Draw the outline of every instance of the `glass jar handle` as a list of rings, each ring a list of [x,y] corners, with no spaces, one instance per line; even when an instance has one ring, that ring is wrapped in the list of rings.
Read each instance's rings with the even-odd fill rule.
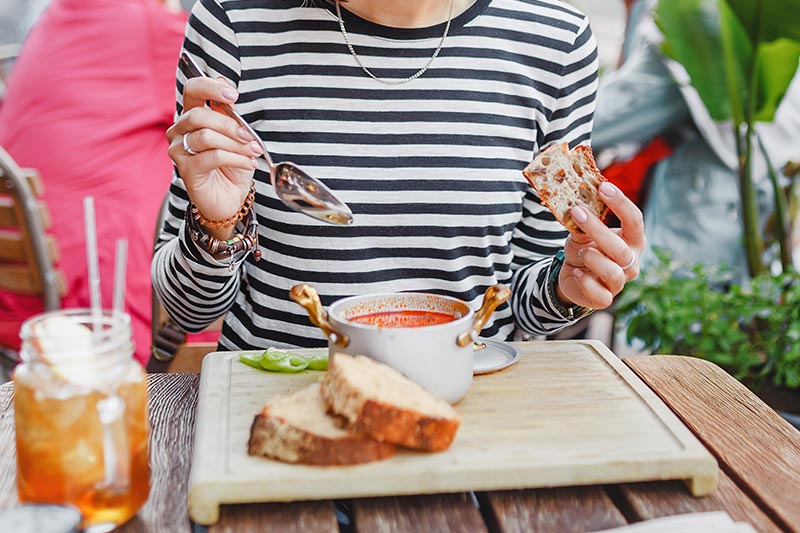
[[[103,486],[115,492],[124,492],[128,490],[130,483],[130,445],[124,416],[126,408],[125,402],[117,395],[110,395],[98,402],[97,407],[100,420],[103,426],[103,445],[104,475]]]

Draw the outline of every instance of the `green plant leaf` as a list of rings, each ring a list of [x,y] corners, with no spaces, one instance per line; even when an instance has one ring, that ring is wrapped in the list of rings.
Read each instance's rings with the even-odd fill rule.
[[[788,388],[792,388],[796,389],[800,388],[800,368],[796,367],[787,369],[785,373],[784,383]]]
[[[690,77],[692,86],[697,90],[712,118],[719,120],[733,119],[738,125],[745,121],[744,109],[748,106],[748,76],[754,61],[758,61],[753,116],[756,121],[771,122],[797,70],[800,59],[800,26],[797,16],[800,11],[800,0],[660,0],[656,14],[656,22],[664,35],[663,52],[683,65]],[[762,16],[758,17],[758,4],[761,4]]]
[[[787,90],[797,70],[800,59],[800,41],[783,38],[766,43],[762,43],[758,48],[759,64],[759,77],[757,101],[757,108],[755,116],[756,121],[769,122],[774,120],[775,113]],[[800,22],[796,22],[796,26],[800,27]]]
[[[731,9],[745,29],[753,42],[759,37],[759,29],[761,30],[760,41],[767,42],[783,38],[800,41],[800,23],[798,23],[798,14],[800,14],[800,0],[724,0],[730,5]]]
[[[741,110],[746,94],[745,74],[752,57],[752,48],[746,32],[733,13],[725,20],[715,0],[660,0],[656,13],[656,22],[664,36],[663,53],[683,65],[710,114],[715,120],[726,120],[734,117],[733,105],[738,105]],[[722,26],[726,22],[735,53],[728,54],[737,63],[735,68],[726,70]],[[739,98],[732,105],[729,90],[735,90]],[[735,77],[729,81],[728,74]]]
[[[682,264],[677,275],[678,265],[665,253],[657,253],[658,262],[647,271],[658,275],[641,277],[629,283],[625,290],[632,288],[639,301],[629,303],[626,313],[618,318],[627,326],[627,337],[639,339],[655,353],[683,354],[704,358],[723,366],[739,379],[770,379],[777,385],[800,389],[800,274],[791,269],[778,276],[764,272],[743,285],[732,284],[726,280],[726,271],[696,265],[687,270]]]

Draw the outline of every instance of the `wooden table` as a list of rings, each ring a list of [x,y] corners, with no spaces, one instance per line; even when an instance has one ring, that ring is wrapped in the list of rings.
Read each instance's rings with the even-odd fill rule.
[[[735,520],[749,522],[760,532],[800,531],[800,433],[733,378],[709,362],[690,358],[661,356],[625,358],[625,362],[659,395],[713,453],[720,464],[719,485],[713,495],[698,499],[691,496],[681,482],[657,482],[619,485],[362,499],[339,502],[327,501],[223,506],[220,521],[207,529],[211,532],[340,532],[337,511],[346,531],[365,532],[471,531],[514,531],[567,533],[593,531],[662,516],[703,511],[726,510]],[[182,532],[206,530],[190,523],[186,509],[188,483],[199,378],[197,374],[152,374],[149,378],[151,420],[152,484],[150,498],[138,515],[120,530],[126,532]],[[10,383],[0,387],[0,509],[16,506],[12,389]]]

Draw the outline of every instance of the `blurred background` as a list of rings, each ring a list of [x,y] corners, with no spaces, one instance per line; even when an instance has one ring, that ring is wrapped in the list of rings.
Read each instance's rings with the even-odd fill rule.
[[[622,39],[625,20],[623,0],[572,0],[571,2],[589,15],[599,43],[601,60],[601,64],[606,66],[615,64]],[[22,40],[48,2],[48,0],[0,0],[0,47],[5,46],[16,47]],[[186,9],[190,9],[195,0],[180,0],[181,5]]]
[[[623,0],[571,0],[570,2],[589,16],[593,30],[598,42],[601,69],[605,70],[612,68],[617,64],[624,34],[625,20],[625,6]]]

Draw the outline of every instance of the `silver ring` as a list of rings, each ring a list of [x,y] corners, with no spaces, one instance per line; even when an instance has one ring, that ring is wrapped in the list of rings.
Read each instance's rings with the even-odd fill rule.
[[[182,140],[182,146],[185,152],[189,154],[190,155],[197,155],[198,153],[191,148],[188,143],[188,136],[190,132],[188,132],[183,135]]]
[[[623,270],[626,270],[632,267],[636,262],[637,258],[636,253],[632,250],[631,249],[632,254],[632,258],[628,264],[622,267]]]

